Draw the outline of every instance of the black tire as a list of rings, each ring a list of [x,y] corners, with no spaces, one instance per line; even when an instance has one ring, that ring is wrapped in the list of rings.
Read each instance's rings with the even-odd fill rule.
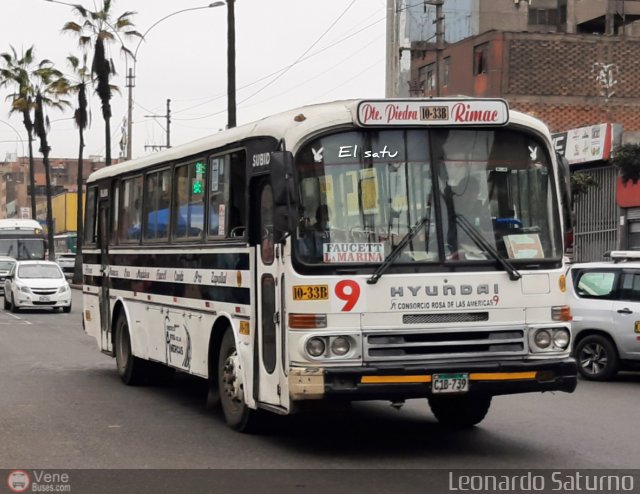
[[[64,306],[62,309],[63,312],[66,313],[70,313],[72,308],[71,304],[68,306]]]
[[[17,313],[19,309],[18,308],[16,305],[12,294],[11,293],[10,311],[13,313]]]
[[[125,384],[130,385],[137,385],[146,383],[148,380],[148,367],[146,361],[134,356],[132,352],[128,324],[126,317],[121,313],[119,315],[116,323],[114,348],[118,373]]]
[[[11,306],[6,297],[6,295],[5,293],[4,300],[4,310],[9,310]]]
[[[579,340],[574,353],[580,375],[587,380],[600,381],[605,381],[614,377],[617,373],[619,369],[619,359],[617,351],[612,341],[603,335],[596,334],[587,336]]]
[[[259,426],[259,412],[251,409],[244,403],[244,387],[240,380],[238,356],[234,336],[231,328],[227,328],[222,340],[219,354],[217,378],[221,404],[225,420],[229,427],[240,432],[255,432]]]
[[[485,417],[490,407],[492,397],[481,395],[459,395],[457,396],[433,396],[429,397],[428,401],[432,412],[440,424],[452,427],[461,428],[466,428],[471,427],[481,422]]]

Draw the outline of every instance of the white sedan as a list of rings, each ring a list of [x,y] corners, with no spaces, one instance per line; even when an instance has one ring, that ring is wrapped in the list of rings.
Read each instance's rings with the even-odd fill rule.
[[[4,309],[15,312],[20,308],[52,307],[55,311],[59,306],[67,313],[71,311],[71,289],[61,269],[57,263],[49,261],[18,261],[13,267],[5,281],[4,290]]]

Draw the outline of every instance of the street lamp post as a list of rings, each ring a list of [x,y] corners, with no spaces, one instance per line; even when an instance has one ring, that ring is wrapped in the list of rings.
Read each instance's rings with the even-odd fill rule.
[[[234,8],[235,0],[227,0],[227,20],[228,40],[227,75],[227,83],[228,81],[227,96],[228,128],[232,128],[236,126],[236,96],[235,63],[235,15]]]
[[[126,157],[128,161],[132,158],[132,129],[133,107],[133,89],[135,86],[135,72],[137,61],[137,53],[142,43],[149,32],[156,26],[163,21],[178,14],[190,11],[212,8],[224,5],[226,3],[222,1],[217,1],[205,6],[189,8],[180,10],[167,15],[152,24],[142,35],[133,54],[133,68],[129,68],[127,77],[128,81],[127,85],[128,89],[128,106],[127,129],[127,150]],[[230,1],[231,4],[233,0]],[[51,1],[55,0],[47,0]]]

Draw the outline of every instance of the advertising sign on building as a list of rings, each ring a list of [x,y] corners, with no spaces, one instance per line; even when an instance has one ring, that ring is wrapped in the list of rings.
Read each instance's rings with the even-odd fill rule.
[[[609,159],[612,148],[612,125],[608,123],[578,128],[559,133],[552,134],[554,146],[557,152],[568,160],[569,164],[575,164]]]
[[[23,219],[30,219],[31,217],[31,208],[29,207],[21,207],[20,210],[20,218]]]

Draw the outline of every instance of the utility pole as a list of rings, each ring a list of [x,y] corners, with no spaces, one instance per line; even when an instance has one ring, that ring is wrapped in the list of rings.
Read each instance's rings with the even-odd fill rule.
[[[171,99],[166,99],[166,115],[145,115],[145,118],[166,118],[166,130],[165,128],[166,136],[166,145],[146,145],[144,149],[151,149],[154,151],[156,151],[163,148],[167,149],[171,148],[170,134],[171,118],[171,111],[170,107]]]
[[[170,137],[171,115],[171,111],[170,106],[171,100],[167,98],[166,105],[166,146],[168,150],[171,146]]]
[[[396,62],[395,58],[397,51],[397,45],[396,41],[397,37],[396,28],[396,9],[394,0],[387,0],[386,25],[386,72],[385,97],[391,97],[395,96],[395,66]]]
[[[441,63],[442,51],[444,48],[444,21],[443,8],[444,0],[432,0],[428,1],[425,1],[425,4],[436,6],[436,18],[434,22],[436,26],[436,60],[435,67],[436,89],[436,96],[441,96]]]
[[[236,91],[235,68],[235,17],[234,8],[235,0],[227,0],[227,18],[228,40],[227,80],[228,84],[227,94],[228,104],[228,128],[232,128],[236,126]]]
[[[135,85],[135,77],[132,68],[129,68],[127,77],[128,99],[128,105],[127,128],[127,138],[126,159],[129,160],[132,158],[132,129],[133,107],[133,88]]]

